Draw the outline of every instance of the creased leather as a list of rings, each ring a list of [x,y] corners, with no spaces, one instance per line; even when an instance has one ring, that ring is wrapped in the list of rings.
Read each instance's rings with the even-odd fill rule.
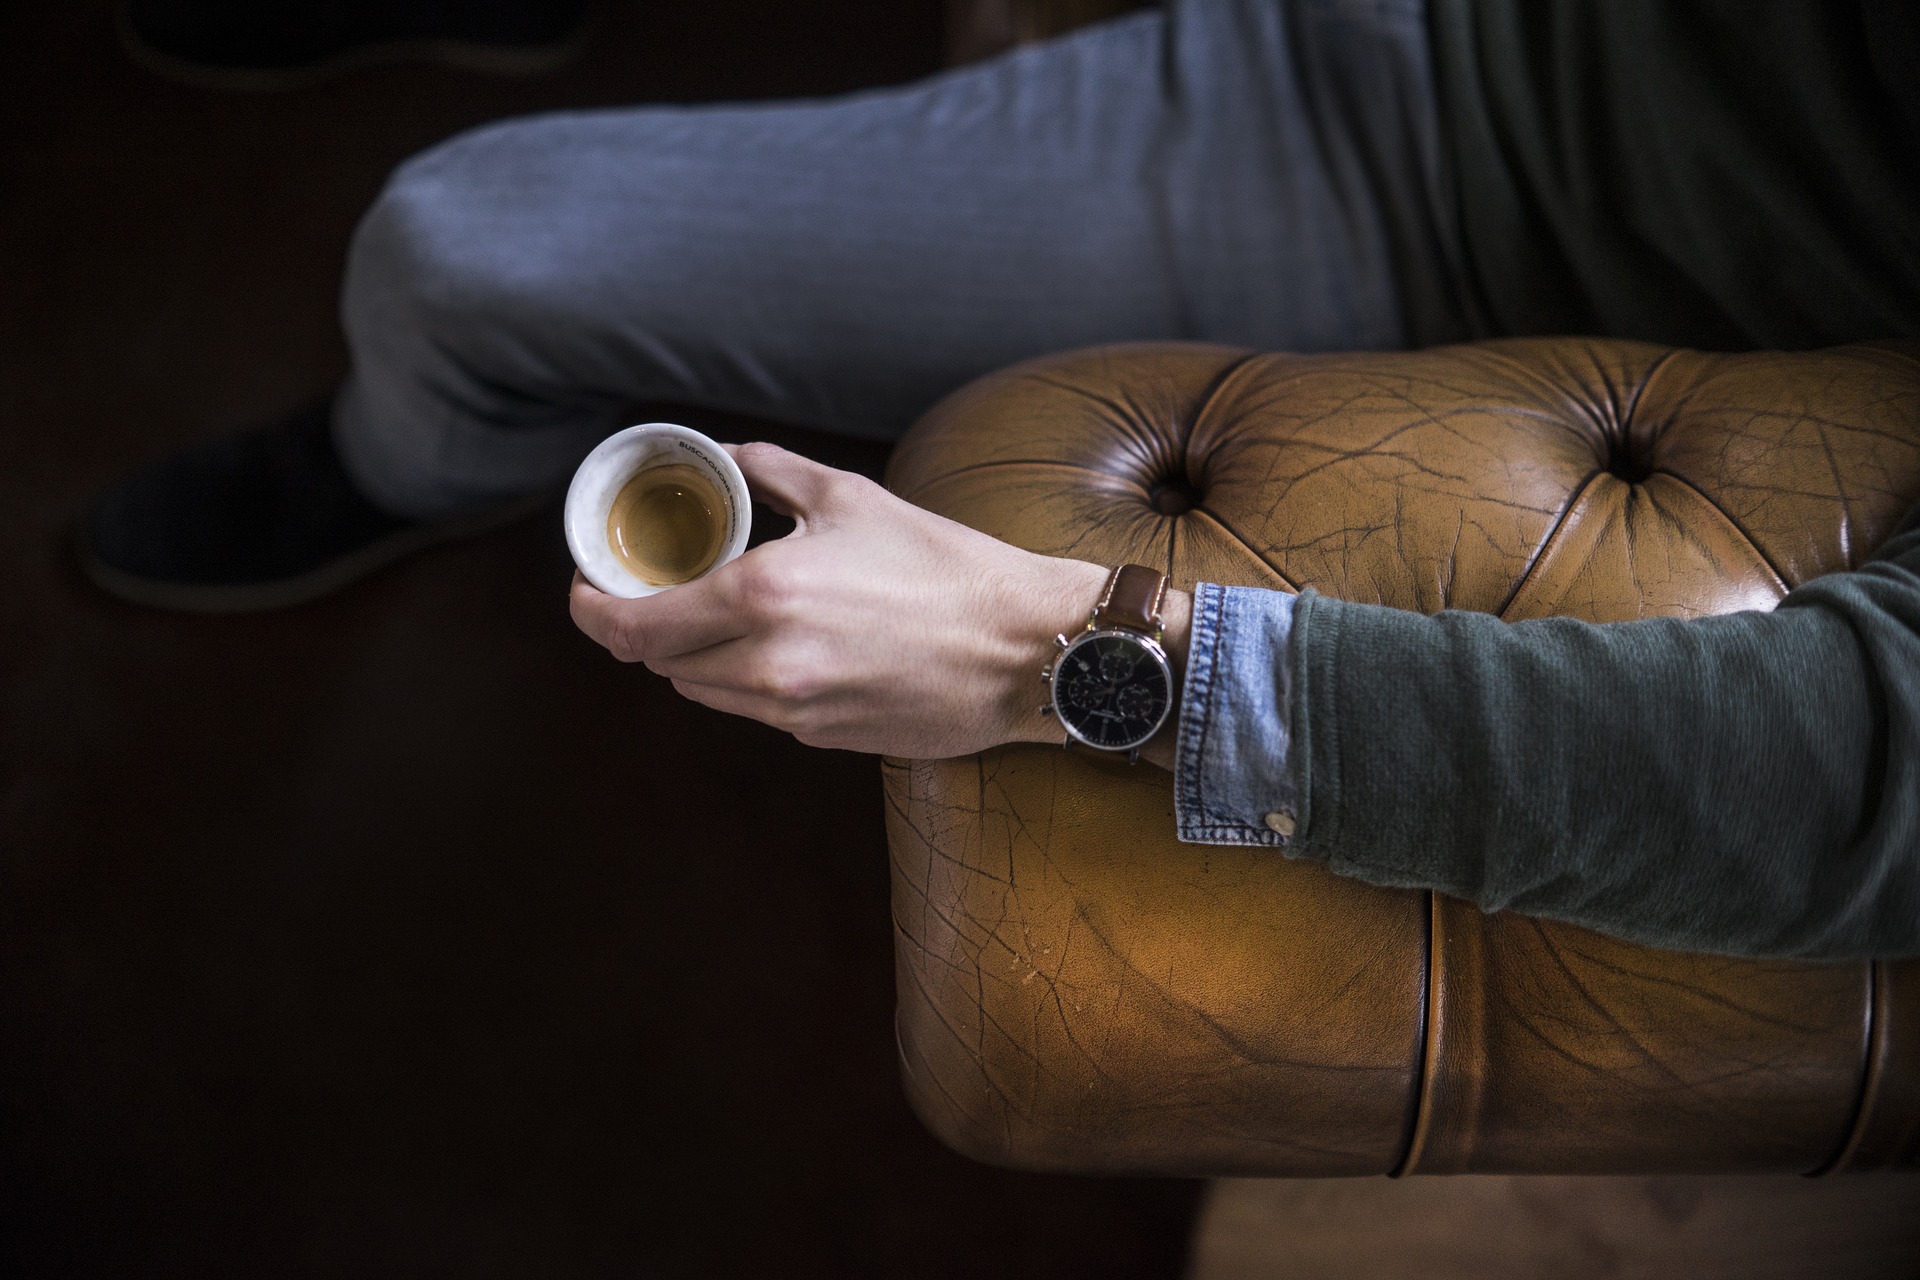
[[[894,873],[901,1053],[910,1097],[936,1133],[976,1157],[1043,1170],[1206,1174],[1771,1171],[1912,1165],[1920,1160],[1920,965],[1753,962],[1660,951],[1421,893],[1355,884],[1264,850],[1179,845],[1167,776],[1023,747],[956,761],[885,764]],[[1564,613],[1596,621],[1764,608],[1805,579],[1857,564],[1920,496],[1920,362],[1898,343],[1789,354],[1707,355],[1625,341],[1514,340],[1401,354],[1294,356],[1175,344],[1106,348],[1028,363],[965,388],[929,413],[896,452],[889,483],[909,499],[1038,552],[1165,567],[1179,588],[1201,581],[1295,589],[1419,611],[1468,608],[1515,619]],[[1171,486],[1193,507],[1163,516],[1155,497]]]

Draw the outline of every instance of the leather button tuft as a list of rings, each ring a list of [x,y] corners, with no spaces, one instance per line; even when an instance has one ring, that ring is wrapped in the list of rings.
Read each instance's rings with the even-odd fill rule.
[[[1176,516],[1191,510],[1197,504],[1198,496],[1193,486],[1183,476],[1165,480],[1151,486],[1148,495],[1149,505],[1158,513],[1165,516]]]
[[[1264,824],[1271,830],[1284,837],[1290,837],[1295,831],[1295,820],[1292,814],[1284,811],[1276,811],[1265,814]]]

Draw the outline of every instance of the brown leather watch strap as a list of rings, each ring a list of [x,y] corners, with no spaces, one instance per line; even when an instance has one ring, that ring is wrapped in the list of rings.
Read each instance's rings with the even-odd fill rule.
[[[1126,564],[1116,568],[1110,576],[1104,593],[1093,614],[1092,623],[1095,628],[1127,628],[1157,636],[1162,628],[1161,611],[1168,583],[1166,574],[1139,564]]]

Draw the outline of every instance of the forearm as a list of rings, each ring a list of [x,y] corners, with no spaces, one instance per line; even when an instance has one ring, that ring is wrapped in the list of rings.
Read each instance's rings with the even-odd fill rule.
[[[1658,945],[1754,954],[1920,953],[1920,510],[1869,567],[1803,586],[1772,613],[1596,625],[1558,618],[1510,625],[1480,613],[1417,614],[1328,600],[1204,586],[1195,599],[1173,592],[1164,605],[1167,648],[1186,679],[1178,723],[1147,745],[1147,758],[1172,767],[1182,837],[1273,845],[1369,881],[1436,888],[1483,905],[1563,918]],[[917,757],[960,755],[1009,741],[1060,741],[1059,726],[1042,715],[1039,673],[1053,634],[1083,626],[1110,568],[1031,554],[904,503],[869,483],[764,445],[736,451],[757,495],[796,516],[796,530],[691,583],[643,600],[615,600],[577,582],[571,601],[579,625],[624,660],[644,663],[700,702],[786,729],[810,744]]]
[[[1431,887],[1498,909],[1556,917],[1653,944],[1740,954],[1842,955],[1920,953],[1920,532],[1911,531],[1866,571],[1816,580],[1773,612],[1595,626],[1561,618],[1510,625],[1484,615],[1453,613],[1428,617],[1308,596],[1295,612],[1290,665],[1293,694],[1293,774],[1301,797],[1299,838],[1291,851],[1371,882]]]

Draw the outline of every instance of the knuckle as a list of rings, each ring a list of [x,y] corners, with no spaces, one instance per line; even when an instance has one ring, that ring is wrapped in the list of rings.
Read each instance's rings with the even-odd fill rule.
[[[814,747],[830,747],[835,745],[833,727],[827,718],[812,708],[807,708],[790,717],[790,722],[782,727],[803,745]]]
[[[870,750],[875,739],[870,727],[848,718],[843,709],[816,702],[787,729],[798,742],[810,747],[853,750]]]
[[[803,700],[806,690],[805,682],[792,670],[784,666],[767,666],[757,674],[754,691],[759,695],[781,706],[783,714],[790,719],[794,716],[796,704]]]
[[[865,504],[880,487],[864,476],[851,472],[835,471],[826,482],[826,496],[833,505],[842,508],[856,508]]]
[[[608,638],[607,648],[618,660],[628,663],[645,662],[648,656],[648,648],[644,633],[631,619],[622,617],[615,620]]]
[[[764,557],[735,576],[734,587],[740,607],[751,616],[767,619],[778,619],[788,615],[794,607],[796,591],[792,576],[771,570]]]
[[[808,704],[818,695],[823,679],[816,665],[803,655],[776,651],[764,659],[755,674],[755,692],[783,707],[784,713],[790,722],[797,722],[810,714]],[[792,728],[791,723],[782,727]]]

